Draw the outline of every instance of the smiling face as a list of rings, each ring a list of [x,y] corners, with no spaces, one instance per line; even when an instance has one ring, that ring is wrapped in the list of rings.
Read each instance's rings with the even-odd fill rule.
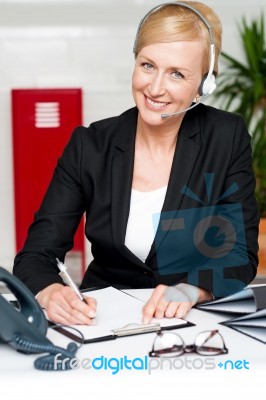
[[[159,43],[151,44],[141,49],[137,56],[132,79],[132,91],[135,103],[139,111],[139,117],[146,124],[155,126],[165,124],[173,123],[176,118],[182,118],[185,114],[178,114],[177,116],[165,119],[161,119],[161,114],[165,113],[169,114],[183,110],[190,106],[197,94],[203,76],[204,52],[204,44],[200,41],[179,41],[181,42]]]

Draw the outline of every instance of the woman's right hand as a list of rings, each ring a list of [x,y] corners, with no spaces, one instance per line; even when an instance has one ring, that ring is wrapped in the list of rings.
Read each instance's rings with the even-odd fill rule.
[[[93,297],[84,296],[85,301],[81,301],[75,293],[70,287],[56,283],[51,285],[50,285],[38,293],[37,300],[41,306],[46,310],[49,319],[57,323],[68,325],[82,324],[91,325],[95,325],[94,318],[96,315],[96,301]]]

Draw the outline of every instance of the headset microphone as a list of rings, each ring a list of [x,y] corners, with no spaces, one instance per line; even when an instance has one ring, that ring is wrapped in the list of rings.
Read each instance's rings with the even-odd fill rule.
[[[200,99],[194,103],[189,107],[185,109],[172,113],[166,114],[168,113],[162,114],[161,113],[161,118],[165,119],[169,117],[184,113],[185,112],[192,109],[198,105],[206,99],[209,95],[210,94],[205,94],[207,95],[202,95]]]

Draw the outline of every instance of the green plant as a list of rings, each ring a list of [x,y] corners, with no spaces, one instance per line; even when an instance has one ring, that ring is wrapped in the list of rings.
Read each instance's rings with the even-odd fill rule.
[[[245,60],[243,63],[226,53],[222,52],[222,59],[225,63],[225,68],[218,77],[218,89],[215,93],[215,96],[223,100],[221,107],[230,111],[242,114],[245,120],[252,137],[253,161],[253,165],[256,178],[256,196],[258,201],[261,217],[266,217],[266,44],[264,22],[264,15],[262,14],[259,18],[248,23],[244,17],[238,27]]]

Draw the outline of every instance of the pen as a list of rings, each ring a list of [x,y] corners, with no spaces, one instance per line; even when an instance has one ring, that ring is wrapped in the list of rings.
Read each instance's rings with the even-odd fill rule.
[[[57,257],[56,259],[57,265],[66,283],[67,283],[69,287],[71,287],[76,294],[79,298],[82,301],[86,302],[82,294],[68,272],[67,273],[67,268],[65,264],[61,262]]]

